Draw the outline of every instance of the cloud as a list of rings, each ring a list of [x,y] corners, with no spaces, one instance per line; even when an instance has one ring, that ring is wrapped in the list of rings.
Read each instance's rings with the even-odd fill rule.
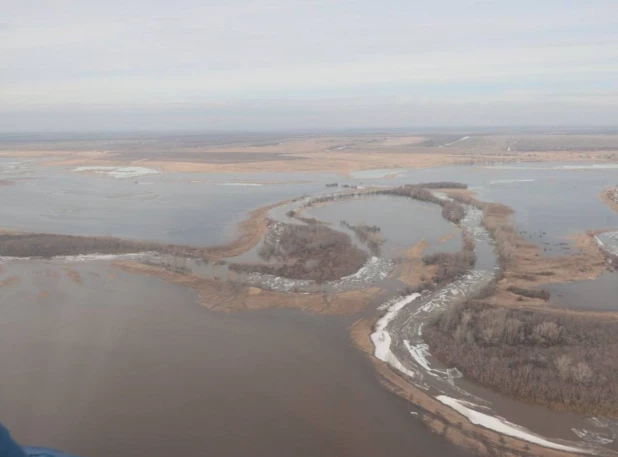
[[[250,106],[255,99],[283,103],[294,102],[299,110],[287,112],[301,123],[309,101],[332,101],[339,108],[342,100],[363,99],[372,104],[380,98],[392,100],[381,109],[397,111],[398,99],[430,104],[436,109],[451,109],[452,103],[502,104],[505,111],[510,104],[533,103],[541,99],[564,103],[576,110],[578,103],[594,106],[614,104],[615,98],[589,95],[618,90],[618,3],[614,1],[563,2],[555,0],[514,2],[458,0],[427,2],[395,0],[386,4],[365,0],[326,1],[236,0],[203,2],[198,0],[109,2],[53,0],[44,3],[23,1],[6,5],[0,35],[0,104],[4,113],[60,112],[64,109],[101,113],[97,105],[112,106],[123,112],[149,109],[174,113],[176,104],[192,105],[198,113],[207,101],[216,106]],[[366,122],[351,111],[350,121]],[[542,121],[532,113],[532,122]]]

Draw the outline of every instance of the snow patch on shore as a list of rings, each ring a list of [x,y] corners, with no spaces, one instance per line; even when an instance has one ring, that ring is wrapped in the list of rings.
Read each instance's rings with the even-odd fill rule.
[[[354,286],[368,284],[385,279],[393,269],[394,265],[392,261],[377,257],[372,257],[355,273],[335,280],[324,283],[325,286],[333,288],[334,291],[341,291]],[[246,278],[251,285],[266,287],[271,290],[288,292],[291,291],[299,291],[299,289],[315,289],[319,284],[313,280],[308,280],[294,279],[259,273],[252,273]]]
[[[130,260],[138,260],[147,257],[159,256],[158,252],[148,251],[146,252],[119,254],[99,254],[95,253],[91,254],[71,255],[67,256],[55,256],[50,258],[38,257],[20,257],[0,256],[0,263],[35,260],[52,261],[57,261],[66,263],[70,263],[94,261]]]
[[[390,306],[384,316],[377,321],[374,332],[370,336],[371,340],[374,345],[374,356],[380,360],[385,362],[399,371],[411,377],[415,377],[416,373],[406,368],[397,358],[391,350],[391,338],[386,329],[388,325],[397,315],[399,311],[419,297],[421,294],[415,293],[399,299]]]
[[[127,167],[109,166],[81,166],[72,170],[75,172],[93,172],[99,174],[104,174],[112,177],[118,179],[134,178],[136,177],[154,174],[160,174],[161,172],[154,169],[142,167],[135,167],[131,166]]]
[[[618,256],[618,231],[613,232],[606,232],[595,236],[595,240],[599,248],[613,255]]]
[[[490,430],[545,447],[569,452],[592,454],[595,453],[586,449],[559,444],[548,440],[536,435],[522,427],[507,421],[502,418],[489,415],[470,408],[473,404],[455,399],[444,395],[435,397],[442,403],[450,407],[464,416],[473,424],[482,426]]]
[[[503,180],[493,180],[488,183],[490,185],[510,184],[517,183],[530,182],[534,182],[538,180],[536,179],[507,179]]]

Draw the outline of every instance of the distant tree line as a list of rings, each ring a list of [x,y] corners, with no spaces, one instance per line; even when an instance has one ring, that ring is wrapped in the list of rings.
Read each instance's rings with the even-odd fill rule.
[[[147,251],[160,251],[169,252],[173,249],[168,245],[128,240],[110,237],[91,237],[67,235],[43,234],[2,234],[0,238],[0,255],[14,257],[50,257],[66,255],[74,255],[98,253],[103,254],[112,254],[131,253]]]

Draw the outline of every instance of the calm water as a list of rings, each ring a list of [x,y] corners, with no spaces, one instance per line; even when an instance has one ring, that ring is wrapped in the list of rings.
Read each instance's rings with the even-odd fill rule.
[[[379,233],[385,241],[381,248],[381,255],[391,259],[400,255],[407,249],[424,239],[429,243],[427,253],[438,251],[452,252],[461,249],[461,232],[441,216],[441,208],[437,205],[417,201],[406,198],[387,196],[374,196],[358,199],[341,201],[331,204],[306,210],[304,215],[328,222],[336,229],[345,231],[355,238],[354,232],[339,225],[342,220],[354,225],[377,225],[381,229]]]
[[[11,368],[0,375],[0,409],[3,419],[23,443],[53,446],[88,457],[149,455],[154,457],[189,454],[288,456],[460,455],[438,436],[431,433],[410,413],[412,406],[383,389],[370,362],[348,342],[348,319],[318,317],[290,311],[226,314],[212,313],[195,304],[193,292],[150,278],[127,274],[97,262],[69,266],[47,261],[2,264],[1,280],[14,275],[21,280],[0,289],[0,363]],[[16,180],[14,185],[0,187],[0,201],[4,215],[2,226],[33,231],[117,236],[201,245],[223,242],[233,236],[233,226],[255,207],[306,194],[332,192],[323,185],[328,182],[387,185],[448,180],[469,183],[482,199],[502,202],[514,207],[517,228],[554,255],[569,251],[564,237],[590,228],[618,227],[618,216],[598,201],[600,190],[618,181],[617,169],[560,169],[553,165],[494,168],[451,167],[409,171],[385,180],[383,170],[349,179],[326,174],[310,176],[301,173],[236,175],[167,174],[120,180],[99,176],[82,176],[26,162],[16,165],[5,159],[0,162],[1,178]],[[310,215],[331,220],[380,225],[387,242],[383,247],[388,256],[426,236],[432,249],[447,250],[461,242],[459,236],[441,244],[436,241],[452,227],[441,219],[438,209],[405,199],[367,199],[312,209]],[[616,301],[615,277],[608,274],[596,281],[551,286],[557,306],[586,303],[585,309],[600,309]],[[498,399],[492,403],[542,431],[548,427],[523,414],[531,409],[512,407]],[[67,268],[79,269],[81,285],[67,278]],[[241,181],[264,184],[250,187],[221,185]],[[277,178],[284,184],[267,183]]]
[[[562,284],[553,284],[541,287],[551,293],[549,304],[553,306],[578,310],[591,311],[618,311],[618,272],[607,272],[594,280],[578,281]]]
[[[156,279],[123,273],[101,262],[77,264],[83,284],[75,283],[67,277],[67,265],[50,262],[5,263],[2,278],[17,274],[23,282],[5,287],[0,298],[0,364],[7,368],[0,377],[0,408],[2,419],[21,443],[51,446],[87,457],[116,457],[188,455],[255,456],[408,456],[464,455],[429,430],[410,412],[413,406],[383,389],[369,360],[350,344],[347,331],[350,320],[318,317],[290,311],[225,314],[210,312],[195,303],[195,293]]]

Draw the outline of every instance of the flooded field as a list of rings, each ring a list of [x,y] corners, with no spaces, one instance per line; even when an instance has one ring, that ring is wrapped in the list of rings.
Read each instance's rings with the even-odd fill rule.
[[[605,452],[618,451],[618,425],[595,418],[557,412],[513,400],[467,380],[432,357],[422,339],[422,324],[432,313],[480,290],[495,277],[497,260],[492,241],[480,225],[481,212],[470,207],[462,225],[475,239],[476,266],[467,275],[430,293],[398,295],[405,284],[391,276],[401,255],[424,240],[427,244],[422,253],[455,252],[462,248],[462,230],[443,218],[439,205],[390,196],[369,196],[302,209],[302,217],[314,218],[347,235],[368,254],[368,260],[360,270],[331,282],[321,283],[230,271],[227,264],[152,254],[142,261],[228,284],[242,280],[256,288],[301,294],[361,291],[371,285],[388,291],[392,300],[343,316],[323,316],[292,310],[269,309],[257,312],[218,313],[199,306],[196,290],[150,276],[133,274],[114,267],[112,261],[84,257],[65,259],[0,259],[0,363],[13,368],[0,374],[2,418],[22,443],[53,446],[87,457],[213,453],[224,455],[450,456],[465,455],[419,419],[417,407],[384,389],[372,363],[350,342],[349,327],[360,317],[382,318],[375,328],[376,356],[412,379],[414,384],[452,409],[490,429],[498,426],[506,435],[559,450]],[[237,223],[256,207],[343,190],[342,186],[381,187],[436,181],[458,181],[469,185],[480,200],[501,202],[513,208],[515,229],[523,238],[539,245],[545,256],[575,252],[571,236],[591,229],[618,229],[618,215],[600,202],[599,193],[618,180],[615,168],[548,165],[537,166],[447,167],[422,170],[371,170],[347,176],[261,173],[238,175],[167,173],[143,173],[139,170],[74,170],[40,166],[35,161],[0,161],[2,176],[12,184],[0,187],[0,202],[4,209],[3,228],[27,231],[111,236],[198,246],[218,244],[234,239]],[[549,306],[592,311],[616,311],[616,273],[608,272],[593,280],[543,286],[551,295]],[[288,224],[304,224],[286,213],[302,206],[303,199],[270,210],[268,218]],[[371,251],[351,227],[379,226],[379,251]],[[226,262],[261,262],[259,244]],[[610,250],[618,247],[618,239],[610,232],[602,237]],[[338,181],[337,190],[325,185]]]
[[[583,281],[578,281],[562,284],[556,284],[545,286],[543,289],[551,293],[549,304],[557,307],[585,311],[610,311],[614,312],[618,311],[618,273],[614,272],[608,272],[593,280]]]
[[[414,407],[383,389],[369,361],[351,345],[347,332],[349,318],[326,318],[290,311],[226,314],[211,312],[197,305],[192,291],[152,278],[124,273],[104,262],[15,261],[2,263],[2,278],[19,278],[1,288],[0,363],[12,369],[2,371],[0,405],[4,422],[24,444],[43,444],[88,457],[151,455],[157,457],[179,454],[254,455],[258,456],[377,455],[409,456],[466,455],[427,430],[411,412]]]
[[[405,199],[399,199],[387,196],[372,196],[348,201],[343,201],[315,208],[310,208],[303,213],[308,217],[312,217],[327,222],[336,227],[343,221],[353,224],[377,225],[380,229],[379,235],[384,238],[384,242],[380,247],[381,255],[387,258],[392,259],[402,254],[404,250],[424,239],[428,242],[428,247],[425,252],[430,253],[439,251],[452,252],[461,248],[461,237],[459,229],[448,222],[440,215],[440,207],[427,203]],[[343,227],[354,238],[354,232]]]

